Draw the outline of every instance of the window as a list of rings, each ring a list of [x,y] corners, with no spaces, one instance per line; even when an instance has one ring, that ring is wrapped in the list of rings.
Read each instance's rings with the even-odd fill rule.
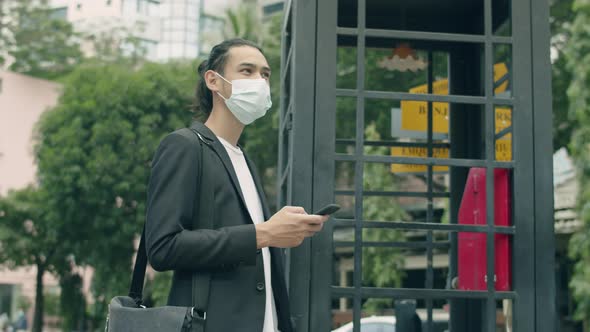
[[[198,6],[192,4],[188,4],[190,5],[187,5],[186,16],[192,18],[198,17],[199,11],[199,10]]]
[[[59,7],[61,8],[56,8],[51,10],[50,15],[51,18],[53,19],[66,20],[67,18],[67,7]]]
[[[171,20],[171,30],[185,30],[185,21],[182,19],[175,19]]]
[[[132,15],[135,13],[136,9],[136,4],[134,1],[136,0],[123,0],[123,14],[126,15]]]
[[[172,13],[171,11],[172,16],[177,17],[184,17],[186,14],[186,6],[183,4],[172,4]]]
[[[144,39],[143,38],[140,42],[140,47],[142,47],[145,52],[145,57],[149,59],[155,59],[157,55],[157,49],[158,43],[155,41]]]
[[[173,43],[171,44],[170,45],[170,57],[176,58],[181,57],[183,56],[184,50],[184,45],[180,43]]]
[[[12,312],[12,304],[14,300],[14,285],[10,284],[0,284],[0,312],[3,313],[7,313],[9,317],[11,316]]]
[[[187,45],[185,49],[185,51],[183,57],[190,58],[196,58],[198,55],[198,47],[194,45]]]
[[[175,31],[167,33],[168,40],[167,38],[166,41],[168,42],[173,42],[180,43],[185,41],[185,34],[181,31]]]
[[[271,15],[277,13],[282,12],[284,7],[284,3],[282,2],[277,2],[279,3],[270,4],[263,7],[263,11],[265,16]]]
[[[160,12],[160,3],[155,1],[148,1],[147,6],[147,10],[146,14],[149,16],[158,17]]]
[[[193,44],[198,42],[198,36],[196,32],[192,32],[194,33],[187,33],[185,34],[186,40],[189,43]]]

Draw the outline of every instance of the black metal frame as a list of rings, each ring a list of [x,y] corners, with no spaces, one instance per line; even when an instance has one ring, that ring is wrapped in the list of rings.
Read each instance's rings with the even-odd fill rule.
[[[358,0],[357,28],[337,27],[338,1],[308,1],[286,0],[282,42],[283,52],[281,71],[282,91],[279,136],[280,141],[278,183],[279,205],[300,205],[310,211],[333,201],[335,195],[355,195],[355,220],[335,219],[327,223],[323,231],[299,247],[288,252],[288,277],[293,318],[298,331],[328,331],[331,327],[331,299],[343,297],[353,298],[354,331],[359,332],[362,298],[377,297],[422,299],[426,301],[428,316],[427,331],[432,330],[432,299],[451,299],[451,331],[456,332],[468,331],[470,324],[456,319],[468,320],[464,314],[470,305],[480,303],[483,310],[477,319],[485,323],[485,332],[496,331],[496,300],[507,299],[514,300],[514,331],[553,331],[555,324],[554,248],[552,210],[551,121],[548,4],[532,0],[511,0],[512,21],[517,23],[509,37],[494,36],[493,31],[492,0],[482,0],[484,8],[484,31],[482,35],[376,29],[366,29],[366,0]],[[364,90],[366,37],[381,37],[441,43],[450,42],[483,44],[484,91],[484,96],[455,95],[452,87],[449,95],[432,95],[433,74],[430,68],[428,75],[428,94]],[[453,221],[463,192],[437,193],[432,191],[433,167],[441,165],[459,167],[486,167],[487,206],[494,206],[493,172],[496,167],[513,169],[513,226],[503,227],[494,225],[494,209],[487,209],[487,226],[473,226],[433,223],[433,197],[450,197]],[[451,249],[450,272],[456,275],[456,233],[465,231],[487,233],[487,280],[494,280],[494,234],[510,234],[513,239],[513,290],[508,292],[495,291],[493,282],[489,282],[487,291],[468,291],[433,289],[432,249],[443,246]],[[413,158],[363,155],[363,147],[369,145],[396,145],[396,143],[364,141],[364,128],[365,99],[382,99],[428,101],[427,158]],[[453,155],[443,159],[433,158],[433,119],[432,102],[450,102],[461,105],[482,105],[485,109],[483,123],[485,154],[481,159],[463,159]],[[362,260],[361,249],[368,246],[419,247],[427,249],[427,275],[424,289],[382,288],[362,287],[361,276]],[[427,166],[427,192],[363,192],[363,166],[367,163],[423,164]],[[424,197],[428,199],[427,222],[380,222],[363,220],[363,198],[371,195],[384,196]],[[335,120],[336,98],[341,96],[357,98],[355,152],[351,155],[335,154]],[[355,36],[357,44],[357,89],[336,89],[336,64],[337,36]],[[512,106],[513,162],[495,161],[495,106]],[[494,47],[498,43],[512,46],[512,98],[495,97],[493,79]],[[354,247],[354,274],[353,287],[331,286],[333,249],[340,246]],[[380,243],[363,241],[363,229],[367,228],[416,229],[427,231],[427,238],[424,242]],[[334,161],[355,161],[355,191],[334,191]],[[340,227],[355,227],[354,242],[334,242],[332,236],[334,229]],[[467,177],[464,170],[451,170],[451,188],[462,188]],[[451,141],[459,149],[468,149],[468,142],[462,142],[469,133],[452,133]],[[436,229],[450,232],[449,242],[433,242],[433,233]],[[456,60],[451,57],[450,68]]]

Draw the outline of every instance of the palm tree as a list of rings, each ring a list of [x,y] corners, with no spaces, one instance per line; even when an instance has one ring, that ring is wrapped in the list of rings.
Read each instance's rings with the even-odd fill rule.
[[[255,3],[250,2],[246,2],[234,7],[230,7],[225,10],[226,19],[226,23],[224,31],[224,35],[225,39],[234,38],[241,38],[249,40],[259,44],[263,43],[266,33],[265,25],[261,23],[262,19],[259,10]]]

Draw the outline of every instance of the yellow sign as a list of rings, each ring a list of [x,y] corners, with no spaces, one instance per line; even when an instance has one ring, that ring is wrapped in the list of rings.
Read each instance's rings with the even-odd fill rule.
[[[391,156],[405,157],[422,158],[427,157],[427,149],[420,147],[391,147]],[[402,164],[391,164],[391,172],[396,173],[427,172],[427,165]],[[433,158],[449,158],[449,148],[433,148]],[[433,172],[448,172],[448,166],[433,166]]]
[[[420,101],[401,101],[401,129],[415,131],[427,132],[428,107],[428,103]],[[433,102],[433,134],[449,134],[449,103],[439,102]],[[495,147],[496,161],[512,161],[511,133],[504,135],[496,140]],[[495,133],[497,134],[503,130],[511,126],[511,109],[506,107],[495,107]],[[391,150],[391,155],[397,157],[427,157],[427,152],[426,148],[407,148],[393,147]],[[395,173],[422,172],[426,172],[428,168],[424,165],[414,165],[392,164],[391,171]],[[433,94],[438,95],[449,95],[448,79],[435,81],[433,84]],[[499,63],[494,66],[494,81],[497,82],[503,77],[508,74],[508,69],[505,63]],[[433,158],[449,158],[449,150],[445,148],[433,149]],[[411,93],[422,94],[427,94],[427,85],[425,84],[413,88],[408,91]],[[506,91],[509,81],[507,80],[495,88],[495,93],[498,94]],[[435,166],[432,171],[439,172],[448,171],[448,167],[444,166]]]
[[[404,100],[401,103],[401,130],[423,131],[427,131],[428,102]],[[449,134],[449,103],[441,102],[433,102],[433,133]],[[448,83],[448,79],[444,79],[433,82],[433,94],[438,95],[449,95]],[[494,64],[494,81],[497,82],[509,72],[505,63]],[[409,92],[416,94],[426,94],[428,90],[427,83],[410,89]],[[495,89],[495,93],[498,94],[506,91],[509,82],[507,80]]]
[[[495,145],[496,161],[512,161],[512,139],[511,141],[512,133],[508,133],[500,137],[496,140]],[[495,112],[495,133],[498,134],[503,130],[511,126],[511,119],[512,113],[510,108],[502,107],[496,107]]]
[[[496,83],[501,79],[508,74],[508,69],[505,63],[499,63],[494,65],[494,82]],[[502,82],[499,86],[494,89],[496,95],[497,94],[507,91],[506,90],[509,84],[509,80],[505,80],[505,82]]]
[[[403,130],[426,131],[427,129],[428,109],[427,102],[402,100],[401,103],[402,114],[401,119],[401,127]],[[433,133],[439,133],[448,134],[449,130],[449,108],[448,103],[442,102],[433,102]],[[433,84],[433,93],[439,95],[448,95],[448,79],[435,81]],[[421,94],[427,94],[427,85],[425,84],[416,87],[409,90],[410,93]]]

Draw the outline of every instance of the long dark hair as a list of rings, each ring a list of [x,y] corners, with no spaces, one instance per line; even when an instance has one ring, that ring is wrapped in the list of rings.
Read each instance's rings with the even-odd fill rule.
[[[198,73],[199,77],[195,95],[196,95],[195,110],[196,115],[206,119],[211,112],[213,104],[213,98],[212,93],[207,86],[205,81],[204,74],[209,70],[213,70],[223,75],[225,66],[228,58],[230,49],[234,47],[249,46],[257,49],[264,54],[263,50],[256,43],[243,39],[238,38],[226,40],[215,46],[212,49],[207,60],[203,61],[198,68]]]

